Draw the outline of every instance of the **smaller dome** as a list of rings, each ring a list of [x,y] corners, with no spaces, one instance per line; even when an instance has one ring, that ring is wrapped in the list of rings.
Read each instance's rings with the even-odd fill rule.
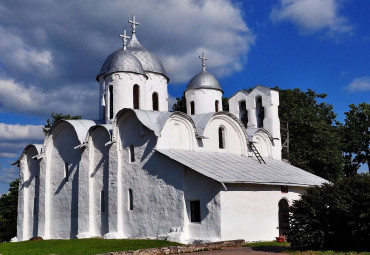
[[[110,54],[105,61],[97,77],[97,81],[101,75],[106,75],[112,73],[119,72],[123,72],[134,73],[143,75],[147,77],[141,64],[139,60],[129,51],[122,48]]]
[[[219,83],[215,77],[211,74],[205,70],[202,70],[202,71],[192,78],[188,84],[185,91],[193,89],[213,89],[220,90],[223,94],[223,90],[221,88]]]

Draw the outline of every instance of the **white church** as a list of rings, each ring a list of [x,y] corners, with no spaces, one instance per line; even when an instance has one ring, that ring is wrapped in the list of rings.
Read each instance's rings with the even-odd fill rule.
[[[241,239],[248,241],[271,240],[286,233],[288,225],[288,205],[298,198],[309,186],[320,185],[327,181],[282,161],[281,156],[282,147],[278,114],[279,92],[266,87],[257,86],[250,92],[243,90],[237,92],[229,100],[230,113],[223,111],[222,98],[223,90],[216,78],[206,70],[206,57],[202,54],[200,72],[190,79],[185,91],[187,113],[168,111],[168,77],[160,59],[138,42],[135,29],[139,25],[134,16],[131,21],[132,37],[122,34],[123,46],[108,56],[96,78],[99,85],[99,120],[66,120],[56,123],[50,130],[43,144],[32,144],[27,146],[17,162],[20,169],[20,184],[18,204],[17,240],[22,241],[37,236],[47,239],[89,238],[98,236],[110,239],[129,238],[154,238],[171,240],[186,243]]]

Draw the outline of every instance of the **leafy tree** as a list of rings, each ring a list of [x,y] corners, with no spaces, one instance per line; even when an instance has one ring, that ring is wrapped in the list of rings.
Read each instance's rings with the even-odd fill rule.
[[[187,113],[186,106],[186,99],[184,93],[183,96],[180,98],[176,98],[177,102],[173,105],[173,109],[174,111],[178,111],[182,112]],[[229,107],[228,98],[224,97],[222,97],[222,101],[223,111],[229,111]]]
[[[52,117],[48,119],[46,125],[44,125],[43,130],[43,131],[45,135],[48,134],[49,131],[52,126],[57,122],[61,120],[70,119],[81,119],[81,115],[73,116],[69,114],[57,113],[52,113],[51,116]]]
[[[369,133],[370,122],[369,118],[370,112],[370,104],[362,103],[357,106],[353,104],[349,105],[350,111],[345,113],[346,116],[345,123],[342,128],[342,135],[343,139],[342,148],[344,153],[345,163],[345,172],[347,176],[352,176],[356,174],[361,164],[367,164],[369,172],[370,156],[370,131]]]
[[[331,105],[323,102],[318,102],[326,97],[326,94],[319,94],[310,89],[306,92],[296,89],[280,90],[279,91],[280,98],[279,115],[282,127],[289,123],[290,147],[289,158],[285,150],[283,153],[283,158],[288,159],[293,165],[327,179],[331,181],[335,181],[343,176],[343,159],[341,151],[341,141],[339,124],[336,120],[336,116]]]
[[[19,181],[18,179],[10,183],[9,193],[3,194],[0,198],[0,242],[6,241],[10,241],[10,239],[16,236],[17,226],[17,213],[18,195]]]
[[[290,229],[288,237],[292,247],[300,249],[321,249],[344,250],[370,250],[370,181],[370,175],[366,174],[345,178],[334,184],[326,184],[309,188],[302,196],[300,200],[296,200],[290,208]]]

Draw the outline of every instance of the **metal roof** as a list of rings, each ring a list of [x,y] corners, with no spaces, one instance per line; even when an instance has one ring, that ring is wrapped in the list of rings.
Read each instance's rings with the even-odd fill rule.
[[[188,84],[185,91],[193,89],[213,89],[220,90],[223,94],[223,91],[219,83],[215,77],[207,71],[206,70],[202,70],[202,71],[192,78]]]
[[[270,140],[274,139],[273,138],[272,136],[266,129],[262,128],[249,128],[249,126],[246,130],[246,131],[248,135],[248,138],[251,142],[255,133],[256,134],[258,132],[262,132],[266,133]]]
[[[200,152],[181,150],[169,149],[171,150],[157,149],[155,150],[205,176],[222,183],[247,183],[273,185],[302,186],[307,186],[320,185],[328,181],[322,178],[307,172],[301,169],[288,164],[282,161],[264,158],[266,164],[261,164],[255,159],[250,157],[227,153],[207,152]]]
[[[144,71],[143,67],[141,63],[130,51],[126,50],[123,48],[120,49],[110,54],[105,61],[97,77],[97,80],[100,75],[105,75],[116,72],[124,72],[140,74],[146,76],[147,76]]]
[[[37,155],[42,154],[43,152],[43,145],[41,144],[31,144],[27,145],[24,149],[22,153],[16,162],[12,163],[12,165],[14,165],[18,164],[30,148],[33,147],[36,149],[37,153]]]
[[[112,140],[112,124],[98,124],[94,126],[91,126],[88,131],[88,134],[85,139],[86,144],[88,141],[89,136],[96,128],[101,127],[105,129],[109,135],[110,140]]]
[[[102,124],[101,121],[91,120],[81,119],[77,119],[79,120],[63,120],[60,122],[66,122],[72,125],[74,129],[81,144],[84,143],[89,130],[92,126],[94,126],[98,124]]]
[[[161,74],[167,78],[168,81],[169,79],[164,68],[162,63],[159,58],[144,47],[143,47],[137,39],[136,35],[134,33],[127,47],[127,51],[128,50],[139,60],[143,67],[144,71],[149,72]]]

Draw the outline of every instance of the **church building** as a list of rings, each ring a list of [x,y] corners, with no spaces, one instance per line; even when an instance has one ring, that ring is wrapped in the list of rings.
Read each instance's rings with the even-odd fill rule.
[[[168,111],[168,86],[169,78],[159,58],[143,46],[137,38],[136,29],[139,24],[133,16],[131,21],[132,31],[131,38],[123,32],[123,47],[109,54],[96,77],[99,87],[99,120],[64,120],[57,123],[50,129],[43,144],[32,144],[27,146],[17,162],[20,169],[20,183],[18,205],[17,240],[22,241],[38,235],[45,239],[89,238],[98,236],[110,239],[127,238],[153,238],[170,240],[186,243],[241,239],[248,241],[271,240],[286,233],[288,226],[288,206],[310,186],[321,185],[326,180],[284,162],[281,158],[282,147],[278,112],[279,92],[263,86],[256,86],[252,91],[240,90],[229,99],[229,112],[223,111],[222,99],[223,91],[219,82],[206,68],[206,58],[202,52],[200,72],[190,79],[185,91],[187,113]]]

